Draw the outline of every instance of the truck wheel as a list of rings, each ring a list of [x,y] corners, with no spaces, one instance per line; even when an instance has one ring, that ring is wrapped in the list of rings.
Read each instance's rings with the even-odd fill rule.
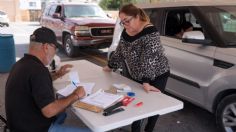
[[[219,125],[220,129],[222,129],[222,131],[227,132],[235,132],[236,130],[236,94],[232,94],[234,95],[230,95],[224,98],[219,104],[216,111],[216,120]]]
[[[72,41],[70,35],[66,35],[64,41],[64,49],[67,55],[67,56],[72,57],[76,56],[76,48],[77,47],[73,46]]]

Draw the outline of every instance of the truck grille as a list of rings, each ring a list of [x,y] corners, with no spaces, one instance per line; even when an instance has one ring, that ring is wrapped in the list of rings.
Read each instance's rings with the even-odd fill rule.
[[[114,31],[114,28],[91,28],[91,32],[92,36],[97,36],[95,37],[104,36],[102,37],[108,36],[112,36]]]

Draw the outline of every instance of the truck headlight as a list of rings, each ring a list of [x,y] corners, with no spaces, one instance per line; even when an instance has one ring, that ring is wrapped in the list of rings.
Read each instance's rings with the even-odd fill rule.
[[[75,35],[78,36],[90,36],[90,28],[87,26],[76,26],[75,29]]]

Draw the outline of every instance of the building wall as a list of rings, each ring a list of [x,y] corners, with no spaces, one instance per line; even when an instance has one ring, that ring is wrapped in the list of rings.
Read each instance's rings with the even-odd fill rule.
[[[24,10],[20,9],[20,8],[19,4],[20,6],[19,0],[0,0],[0,10],[6,12],[11,22],[29,21],[31,20],[32,21],[37,20],[37,18],[33,18],[32,19],[32,15],[29,10]],[[37,12],[42,12],[40,11],[35,11],[38,13],[35,15],[40,14]],[[34,17],[34,14],[33,16]]]
[[[20,0],[0,0],[0,10],[6,12],[11,22],[31,21],[38,21],[41,14],[41,10],[36,10],[20,9]],[[56,2],[60,1],[77,2],[85,2],[83,1],[92,2],[97,2],[100,0],[38,0],[41,1],[43,3],[45,3],[47,1],[52,2],[52,1]],[[116,14],[112,12],[113,13],[111,13],[114,18],[115,16],[116,18]],[[29,0],[25,0],[23,1],[27,1]],[[114,14],[115,14],[114,17],[113,14]]]
[[[16,15],[16,11],[17,13],[15,6],[16,8],[17,1],[15,0],[1,0],[0,6],[0,10],[6,12],[11,22],[12,21],[13,21],[19,17],[19,16]]]

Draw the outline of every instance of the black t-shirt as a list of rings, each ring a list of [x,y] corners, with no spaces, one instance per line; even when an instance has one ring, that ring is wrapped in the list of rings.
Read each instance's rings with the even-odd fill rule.
[[[13,67],[11,71],[6,84],[5,103],[6,112],[8,124],[12,132],[47,132],[52,122],[54,121],[55,117],[51,118],[47,118],[42,114],[41,109],[55,100],[54,92],[53,90],[52,79],[48,70],[40,60],[34,56],[25,54],[23,58],[16,63]]]

